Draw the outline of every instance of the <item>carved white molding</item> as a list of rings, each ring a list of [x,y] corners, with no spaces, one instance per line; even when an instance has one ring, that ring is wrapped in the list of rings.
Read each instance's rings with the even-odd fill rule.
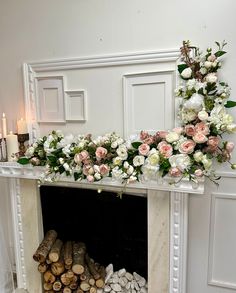
[[[119,54],[100,56],[93,56],[77,58],[73,58],[52,60],[37,62],[30,62],[28,63],[34,71],[38,72],[63,70],[72,69],[79,69],[92,68],[124,65],[131,64],[153,63],[162,62],[175,61],[179,56],[179,49],[168,49],[170,50],[165,50],[146,52],[136,52],[123,54]]]
[[[172,192],[171,193],[170,208],[170,284],[169,293],[186,293],[186,277],[187,255],[187,242],[188,220],[188,193]]]
[[[27,279],[25,267],[24,246],[24,237],[22,223],[21,202],[21,198],[20,179],[10,178],[9,181],[9,188],[11,199],[12,212],[13,222],[14,235],[15,247],[16,271],[17,275],[17,284],[19,288],[23,288],[26,289],[27,287]]]
[[[217,230],[218,232],[216,225],[216,220],[218,216],[216,207],[217,201],[218,200],[228,201],[228,200],[232,201],[232,200],[236,201],[236,194],[218,193],[212,193],[211,198],[211,211],[210,226],[209,245],[208,258],[209,256],[208,263],[208,285],[229,289],[236,289],[236,282],[229,282],[229,280],[226,280],[222,277],[222,278],[215,276],[215,270],[217,265],[215,263],[215,257],[218,256],[222,256],[217,253],[215,256],[215,254],[214,248],[215,250],[215,245],[217,245],[219,240],[215,239],[215,234]],[[223,270],[222,272],[222,276],[224,276],[225,274]],[[236,253],[235,252],[233,247],[233,249],[232,254]],[[229,242],[229,239],[225,240]],[[231,233],[231,231],[227,233]],[[219,262],[218,260],[218,264],[219,266]],[[220,262],[220,266],[221,268],[221,264]],[[220,228],[223,229],[223,227]]]
[[[66,121],[86,121],[87,119],[87,107],[86,94],[85,90],[66,90],[65,93],[65,99]]]

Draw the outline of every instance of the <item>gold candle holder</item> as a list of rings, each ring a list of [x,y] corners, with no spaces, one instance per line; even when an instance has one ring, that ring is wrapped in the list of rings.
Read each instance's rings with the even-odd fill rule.
[[[24,133],[26,134],[18,134],[17,137],[18,135],[19,149],[19,154],[20,158],[22,156],[24,156],[26,150],[25,143],[25,142],[29,140],[29,133]]]

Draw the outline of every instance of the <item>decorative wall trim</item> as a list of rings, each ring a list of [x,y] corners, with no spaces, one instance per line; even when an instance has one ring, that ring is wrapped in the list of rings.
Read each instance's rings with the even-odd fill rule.
[[[229,282],[222,280],[221,280],[214,278],[214,272],[213,274],[214,264],[214,243],[216,242],[215,237],[215,230],[216,210],[216,203],[217,199],[232,200],[236,200],[236,194],[222,193],[212,193],[211,196],[211,203],[210,224],[210,233],[209,238],[208,259],[208,285],[210,285],[228,289],[236,289],[236,282],[234,283]]]
[[[66,121],[86,121],[87,119],[87,107],[86,94],[85,90],[66,90],[65,93],[65,103],[66,117]],[[76,114],[75,112],[76,109]]]
[[[16,271],[17,275],[17,284],[19,288],[27,289],[27,279],[25,267],[24,246],[24,239],[22,223],[21,202],[21,196],[20,181],[21,180],[13,178],[15,179],[10,178],[9,181],[9,188],[11,199],[12,212],[13,222],[14,235],[15,247]]]
[[[33,71],[38,72],[63,70],[72,69],[82,69],[89,68],[106,67],[123,65],[132,64],[153,63],[173,61],[176,61],[179,56],[179,49],[170,49],[166,50],[143,52],[136,52],[123,54],[119,54],[99,56],[95,56],[76,58],[49,60],[38,62],[29,62],[28,65],[30,65]]]
[[[170,129],[174,127],[174,116],[175,118],[174,108],[175,102],[173,97],[174,85],[174,70],[170,70],[166,71],[147,72],[132,74],[127,74],[123,76],[123,90],[124,112],[124,135],[126,139],[132,134],[138,134],[142,129],[154,134],[159,129]],[[163,125],[158,127],[156,117],[160,115],[163,119]],[[145,116],[146,111],[144,111],[144,118],[139,114],[145,107],[151,110],[149,114]],[[143,125],[140,128],[139,124]],[[152,88],[155,87],[155,90]]]
[[[172,192],[171,193],[170,208],[170,284],[169,293],[186,293],[186,289],[187,255],[187,243],[188,221],[188,193]]]

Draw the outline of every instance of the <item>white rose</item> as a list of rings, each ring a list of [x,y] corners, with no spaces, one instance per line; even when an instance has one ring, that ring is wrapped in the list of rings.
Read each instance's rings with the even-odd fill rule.
[[[115,149],[115,147],[116,149],[118,145],[117,141],[115,141],[111,143],[111,147]]]
[[[125,145],[120,145],[118,149],[116,151],[118,155],[122,160],[126,160],[128,156],[127,149]]]
[[[236,133],[236,124],[231,124],[227,125],[227,131],[230,133]]]
[[[125,141],[121,138],[118,138],[117,140],[117,144],[120,145]]]
[[[195,152],[193,156],[195,161],[197,162],[201,162],[201,161],[203,157],[203,153],[200,151],[196,151],[198,152]]]
[[[185,69],[181,72],[181,76],[186,79],[190,78],[192,75],[192,69],[191,68],[187,68]]]
[[[134,170],[133,166],[130,165],[128,169],[127,170],[127,174],[130,175],[134,172]]]
[[[177,141],[179,138],[179,134],[175,132],[169,132],[166,136],[166,141],[170,143]]]
[[[156,152],[157,153],[152,153],[148,158],[148,163],[149,161],[150,165],[155,166],[159,164],[160,158],[158,153]]]
[[[94,176],[96,180],[100,180],[101,178],[101,174],[99,173],[95,173]]]
[[[145,160],[144,156],[138,155],[139,156],[135,156],[133,160],[133,165],[135,166],[139,166],[143,165]]]
[[[33,155],[35,150],[34,147],[33,148],[32,146],[28,148],[25,153],[25,156],[29,158],[30,157]]]
[[[70,169],[70,165],[69,167],[68,163],[64,163],[63,166],[66,171],[69,171]]]
[[[198,118],[202,121],[206,121],[208,118],[208,113],[205,111],[203,110],[198,113]]]
[[[182,111],[182,120],[185,122],[189,122],[194,120],[195,118],[196,120],[197,115],[195,111],[191,110],[186,110],[186,109]]]
[[[123,165],[125,169],[128,169],[129,165],[129,164],[126,160]]]
[[[119,157],[115,157],[113,160],[113,164],[117,166],[121,165],[122,161],[122,159],[118,156]]]
[[[182,172],[189,167],[191,163],[190,158],[188,155],[184,154],[177,154],[179,155],[174,155],[169,158],[169,160],[171,167],[175,167],[179,168]]]
[[[207,73],[207,69],[205,67],[201,67],[200,69],[200,73],[203,75],[205,75]]]
[[[189,109],[195,110],[196,111],[200,111],[202,109],[202,105],[204,100],[204,97],[201,95],[196,93],[192,95],[189,100],[187,100],[184,104],[184,108]]]
[[[208,156],[204,155],[201,162],[203,163],[205,169],[208,170],[211,168],[212,164],[212,160],[207,158],[207,157]]]
[[[206,82],[211,83],[216,83],[218,78],[217,79],[217,75],[214,73],[209,73],[206,77]]]
[[[154,166],[147,164],[146,164],[142,166],[142,172],[145,180],[155,180],[157,176],[157,173],[159,169],[159,166]]]
[[[208,69],[212,66],[212,62],[208,61],[207,60],[204,64],[204,66]]]

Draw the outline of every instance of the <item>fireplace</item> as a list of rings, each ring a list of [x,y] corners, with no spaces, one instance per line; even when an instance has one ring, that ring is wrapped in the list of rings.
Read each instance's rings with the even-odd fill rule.
[[[106,266],[112,263],[116,271],[120,269],[124,268],[129,272],[136,272],[147,279],[147,198],[144,196],[136,196],[128,194],[123,194],[122,199],[118,197],[116,193],[112,192],[104,192],[98,193],[97,190],[89,189],[72,188],[51,186],[40,186],[40,193],[44,233],[49,230],[55,229],[58,234],[58,238],[65,242],[69,240],[84,242],[86,245],[88,253],[99,263]]]

